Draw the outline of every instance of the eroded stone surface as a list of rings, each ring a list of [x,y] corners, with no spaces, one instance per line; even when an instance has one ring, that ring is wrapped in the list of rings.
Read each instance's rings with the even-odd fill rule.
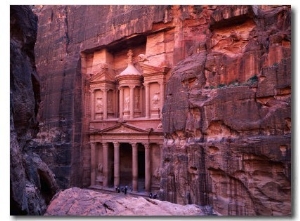
[[[88,80],[104,69],[108,73],[105,78],[107,82],[126,68],[127,49],[133,48],[135,67],[143,74],[148,74],[149,80],[155,69],[147,70],[137,66],[141,61],[146,65],[171,68],[166,75],[167,82],[161,119],[164,138],[164,146],[155,149],[161,151],[153,164],[160,166],[150,179],[159,182],[160,196],[165,200],[181,204],[212,205],[216,212],[225,215],[291,215],[291,10],[289,6],[98,6],[43,6],[35,8],[39,18],[39,30],[36,51],[38,71],[41,75],[41,86],[40,130],[36,141],[37,151],[53,170],[61,187],[65,188],[74,185],[88,187],[91,183],[93,170],[97,169],[92,157],[91,136],[87,134],[90,129],[101,131],[111,127],[115,122],[101,121],[101,108],[95,122],[91,123],[93,115]],[[111,108],[112,117],[118,118],[118,104]],[[139,126],[139,120],[134,120],[134,125]],[[126,163],[131,164],[129,154]],[[101,101],[94,105],[101,107]],[[110,150],[115,145],[109,144]],[[100,159],[104,156],[98,152]],[[100,62],[106,60],[107,65]]]
[[[11,36],[10,43],[10,99],[10,192],[10,215],[40,215],[44,213],[48,204],[58,188],[53,173],[37,154],[33,154],[29,144],[36,135],[38,131],[38,123],[36,117],[40,100],[40,88],[38,76],[35,69],[34,46],[36,38],[37,24],[37,19],[29,6],[11,6],[10,11],[10,32]]]
[[[163,127],[167,135],[165,140],[163,164],[161,183],[165,192],[165,198],[173,202],[184,204],[190,200],[194,203],[202,205],[209,204],[217,211],[224,215],[291,215],[291,104],[291,50],[287,39],[290,39],[290,29],[287,25],[290,21],[290,11],[285,7],[266,8],[262,7],[223,7],[218,7],[211,15],[214,21],[211,25],[212,36],[206,38],[207,46],[206,50],[198,50],[198,55],[193,55],[178,63],[173,69],[172,75],[167,85],[167,94],[163,114]],[[186,197],[187,192],[190,198]]]
[[[117,194],[115,193],[104,193],[91,190],[76,188],[71,188],[60,192],[53,198],[44,216],[194,216],[192,217],[198,216],[213,215],[213,211],[208,207],[201,207],[193,204],[187,205],[180,205],[171,203],[166,201],[162,201],[145,197],[138,197],[130,195],[125,195],[122,193]]]

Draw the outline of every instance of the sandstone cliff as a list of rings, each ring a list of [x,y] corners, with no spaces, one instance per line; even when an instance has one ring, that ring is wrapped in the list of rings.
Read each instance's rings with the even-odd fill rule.
[[[120,50],[123,45],[130,44],[134,46],[144,40],[145,34],[150,32],[154,23],[169,22],[171,18],[165,15],[170,6],[107,6],[36,6],[34,10],[39,18],[37,40],[35,50],[37,70],[41,80],[41,100],[39,112],[39,131],[36,141],[36,151],[55,173],[60,188],[66,188],[74,186],[85,187],[90,186],[90,149],[87,132],[88,128],[87,120],[83,114],[85,109],[83,99],[83,95],[86,83],[81,71],[81,54],[109,45],[112,50]],[[121,42],[121,43],[116,46],[114,42]],[[137,35],[137,38],[129,38]]]
[[[190,35],[201,36],[202,30],[210,30],[196,44],[191,46],[191,55],[174,66],[171,77],[167,86],[167,95],[163,112],[163,125],[166,135],[161,183],[166,199],[178,203],[185,204],[190,201],[201,205],[212,204],[214,209],[224,215],[291,215],[291,50],[290,7],[219,6],[214,10],[205,10],[210,16],[209,22],[203,23],[201,29],[189,29]]]
[[[35,11],[39,18],[37,43],[35,50],[38,71],[41,78],[41,103],[39,111],[39,132],[33,145],[36,151],[54,172],[60,187],[65,188],[73,186],[86,187],[90,185],[90,150],[87,134],[87,122],[82,113],[84,112],[83,91],[85,84],[81,71],[81,53],[87,53],[107,46],[114,51],[119,51],[121,43],[133,46],[143,41],[144,37],[162,29],[169,30],[163,41],[170,49],[167,66],[171,69],[168,80],[162,119],[165,141],[162,152],[162,166],[159,172],[160,179],[161,197],[165,200],[180,204],[212,205],[215,211],[224,215],[291,215],[291,8],[287,6],[37,6]]]
[[[29,147],[28,149],[29,144],[36,135],[38,131],[38,123],[36,117],[40,100],[40,88],[39,79],[35,69],[34,46],[36,40],[37,26],[37,18],[28,6],[11,6],[10,11],[10,71],[10,95],[11,99],[10,104],[10,214],[13,215],[40,215],[44,213],[48,204],[58,188],[53,174],[48,167],[40,158],[37,154],[33,153]]]

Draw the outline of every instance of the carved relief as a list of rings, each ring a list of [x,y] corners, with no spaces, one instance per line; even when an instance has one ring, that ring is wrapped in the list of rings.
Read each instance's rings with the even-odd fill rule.
[[[96,106],[95,104],[96,108],[96,112],[103,112],[103,102],[101,97],[97,97],[96,102]]]
[[[103,166],[100,162],[98,165],[98,169],[99,173],[101,173],[102,175],[103,170]]]
[[[124,103],[125,105],[124,104],[124,109],[125,111],[129,111],[129,109],[130,99],[128,95],[125,99]]]
[[[154,108],[158,108],[159,102],[160,101],[159,92],[155,92],[155,93],[152,99],[153,106]]]
[[[107,109],[108,113],[114,112],[113,111],[112,104],[112,100],[109,96],[107,103]]]
[[[135,98],[135,109],[138,110],[139,110],[140,106],[139,108],[140,105],[139,104],[139,99],[140,99],[139,95],[136,95]]]

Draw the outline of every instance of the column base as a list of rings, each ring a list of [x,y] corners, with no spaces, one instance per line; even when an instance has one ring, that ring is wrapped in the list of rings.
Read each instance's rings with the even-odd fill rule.
[[[134,110],[134,117],[136,118],[141,117],[141,111],[136,110],[135,112]]]
[[[124,111],[123,116],[124,119],[129,119],[130,117],[130,111],[128,110],[129,111]]]
[[[95,119],[98,120],[102,120],[103,118],[103,113],[102,112],[100,113],[95,113]]]
[[[151,110],[151,118],[160,118],[160,110],[158,107],[157,109]]]

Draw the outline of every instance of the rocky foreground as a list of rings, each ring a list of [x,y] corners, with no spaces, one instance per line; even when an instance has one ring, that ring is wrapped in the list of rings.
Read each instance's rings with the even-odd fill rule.
[[[46,211],[45,216],[203,216],[212,215],[212,210],[208,207],[201,207],[194,204],[186,205],[180,205],[154,199],[151,199],[147,197],[135,196],[129,194],[125,195],[122,193],[104,193],[92,190],[76,188],[76,187],[61,191],[55,195]]]

